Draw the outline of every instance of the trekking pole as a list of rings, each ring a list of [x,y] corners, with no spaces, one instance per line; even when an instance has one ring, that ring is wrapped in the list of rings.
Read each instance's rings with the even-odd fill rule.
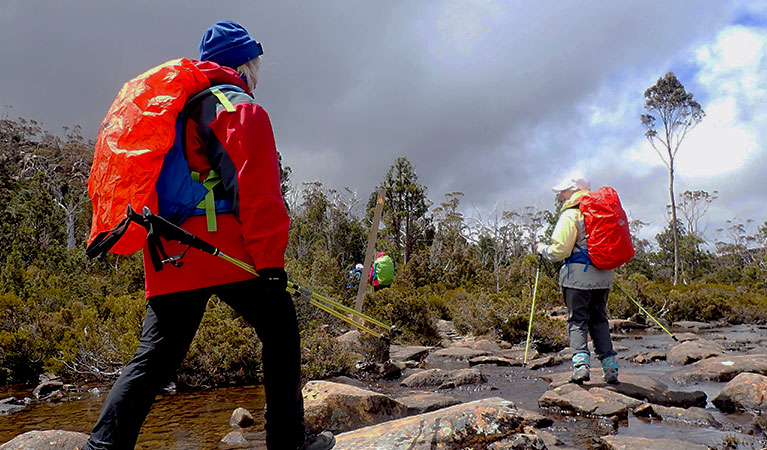
[[[190,248],[194,248],[214,256],[219,257],[236,266],[254,275],[259,276],[256,270],[252,265],[224,253],[214,246],[195,235],[152,213],[148,207],[144,207],[141,213],[136,212],[129,204],[126,214],[126,218],[110,231],[100,233],[86,250],[86,254],[89,258],[102,257],[111,249],[127,230],[131,221],[147,229],[147,239],[150,258],[156,271],[161,270],[165,264],[170,263],[178,267],[184,264],[181,260]],[[388,339],[382,332],[375,331],[370,327],[359,323],[338,311],[342,311],[360,318],[391,333],[399,333],[396,328],[346,306],[336,301],[315,293],[288,280],[286,291],[294,297],[304,298],[311,304],[357,328],[379,338]],[[165,252],[159,238],[175,241],[188,246],[180,255],[168,256]]]
[[[526,365],[527,361],[528,352],[531,336],[536,297],[539,278],[542,262],[542,256],[540,253],[538,256],[538,260],[532,300],[530,316],[524,355],[523,365]]]
[[[662,329],[673,338],[673,340],[678,342],[678,338],[665,327],[656,319],[636,300],[623,289],[620,284],[614,281],[614,285],[627,297],[638,306],[639,309],[643,312],[651,319]]]

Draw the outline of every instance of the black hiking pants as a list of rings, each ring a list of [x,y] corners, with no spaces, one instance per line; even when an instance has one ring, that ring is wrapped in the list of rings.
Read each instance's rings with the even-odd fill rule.
[[[574,355],[580,353],[589,354],[588,343],[588,335],[590,335],[594,345],[595,352],[600,360],[616,354],[612,345],[609,324],[607,316],[607,301],[610,289],[601,289],[585,290],[573,288],[563,288],[564,297],[568,310],[568,327],[570,346]]]
[[[262,353],[266,402],[266,423],[267,445],[269,449],[295,449],[304,442],[304,416],[300,368],[300,339],[295,309],[291,296],[283,289],[276,289],[258,278],[246,281],[208,288],[157,296],[149,299],[140,344],[134,357],[127,365],[109,393],[87,445],[86,449],[97,450],[133,449],[144,421],[156,396],[167,384],[183,360],[200,323],[209,297],[214,294],[227,303],[254,328],[263,345]]]

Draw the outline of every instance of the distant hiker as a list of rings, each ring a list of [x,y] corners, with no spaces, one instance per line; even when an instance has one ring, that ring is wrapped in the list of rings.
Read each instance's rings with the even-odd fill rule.
[[[364,267],[362,263],[357,263],[354,268],[349,271],[348,280],[346,287],[348,289],[352,289],[356,287],[359,283],[361,279],[362,273]]]
[[[580,201],[589,193],[590,183],[579,176],[567,178],[552,188],[558,199],[564,202],[561,208],[561,215],[552,234],[552,245],[538,243],[535,250],[549,261],[565,261],[559,272],[559,281],[568,310],[568,327],[573,369],[571,381],[580,384],[590,379],[590,353],[588,347],[588,336],[590,333],[597,356],[601,361],[605,382],[613,384],[618,382],[618,360],[612,344],[606,311],[608,295],[613,282],[614,270],[601,270],[591,264],[588,255],[587,237],[583,214],[579,208]]]
[[[374,292],[388,287],[392,284],[394,276],[394,264],[392,259],[384,252],[379,252],[369,274],[369,281],[373,282]]]
[[[193,81],[216,87],[186,101],[183,119],[177,127],[176,141],[183,142],[182,170],[168,174],[164,170],[172,155],[168,152],[156,187],[162,216],[163,205],[179,202],[187,189],[175,191],[159,186],[179,181],[193,181],[198,188],[203,180],[209,193],[190,217],[180,219],[180,226],[214,245],[228,255],[253,265],[257,270],[257,278],[222,259],[194,250],[185,255],[183,266],[156,270],[145,246],[144,259],[148,304],[139,346],[133,359],[125,368],[109,393],[86,447],[91,450],[132,449],[155,397],[169,381],[184,358],[200,323],[210,297],[214,294],[227,303],[254,327],[263,346],[263,365],[266,400],[266,445],[269,450],[325,450],[334,447],[335,440],[330,432],[309,436],[305,429],[300,366],[301,360],[299,330],[293,301],[286,291],[287,277],[284,267],[284,255],[288,240],[289,221],[280,187],[279,165],[272,128],[267,112],[256,103],[250,92],[255,89],[262,48],[239,23],[222,20],[206,30],[199,45],[201,62],[182,59],[156,68],[157,73],[194,73]],[[188,86],[168,87],[170,76],[150,77],[147,83],[154,81],[174,95],[181,95]],[[179,254],[185,248],[175,242],[163,242],[169,254]],[[104,122],[102,130],[121,125],[120,121]],[[163,104],[152,106],[152,116],[162,110]],[[126,178],[142,176],[145,172],[121,174]],[[120,96],[133,95],[134,89],[122,89]],[[145,102],[134,102],[131,107],[140,109]],[[151,130],[143,135],[160,136]]]

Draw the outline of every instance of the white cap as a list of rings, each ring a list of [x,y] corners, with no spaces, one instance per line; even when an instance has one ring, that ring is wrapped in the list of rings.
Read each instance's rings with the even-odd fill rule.
[[[583,190],[590,190],[590,183],[584,178],[579,174],[574,174],[566,177],[555,186],[551,188],[553,192],[558,193],[572,189]]]
[[[357,263],[355,267],[355,269],[362,270],[364,268],[363,264],[359,263]]]

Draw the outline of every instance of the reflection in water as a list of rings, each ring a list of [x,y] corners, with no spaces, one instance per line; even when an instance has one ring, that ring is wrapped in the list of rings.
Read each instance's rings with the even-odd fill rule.
[[[257,421],[254,430],[263,430],[264,394],[262,385],[241,387],[221,388],[202,391],[165,394],[158,397],[142,429],[136,448],[141,450],[160,449],[206,449],[215,448],[220,439],[230,431],[229,419],[234,409],[241,407],[248,409]],[[60,429],[89,433],[98,416],[102,404],[106,397],[105,393],[99,396],[83,393],[82,400],[33,404],[22,411],[8,416],[0,416],[0,443],[7,442],[19,434],[33,430]],[[12,396],[18,398],[31,397],[31,390],[8,389],[0,392],[0,399]]]

